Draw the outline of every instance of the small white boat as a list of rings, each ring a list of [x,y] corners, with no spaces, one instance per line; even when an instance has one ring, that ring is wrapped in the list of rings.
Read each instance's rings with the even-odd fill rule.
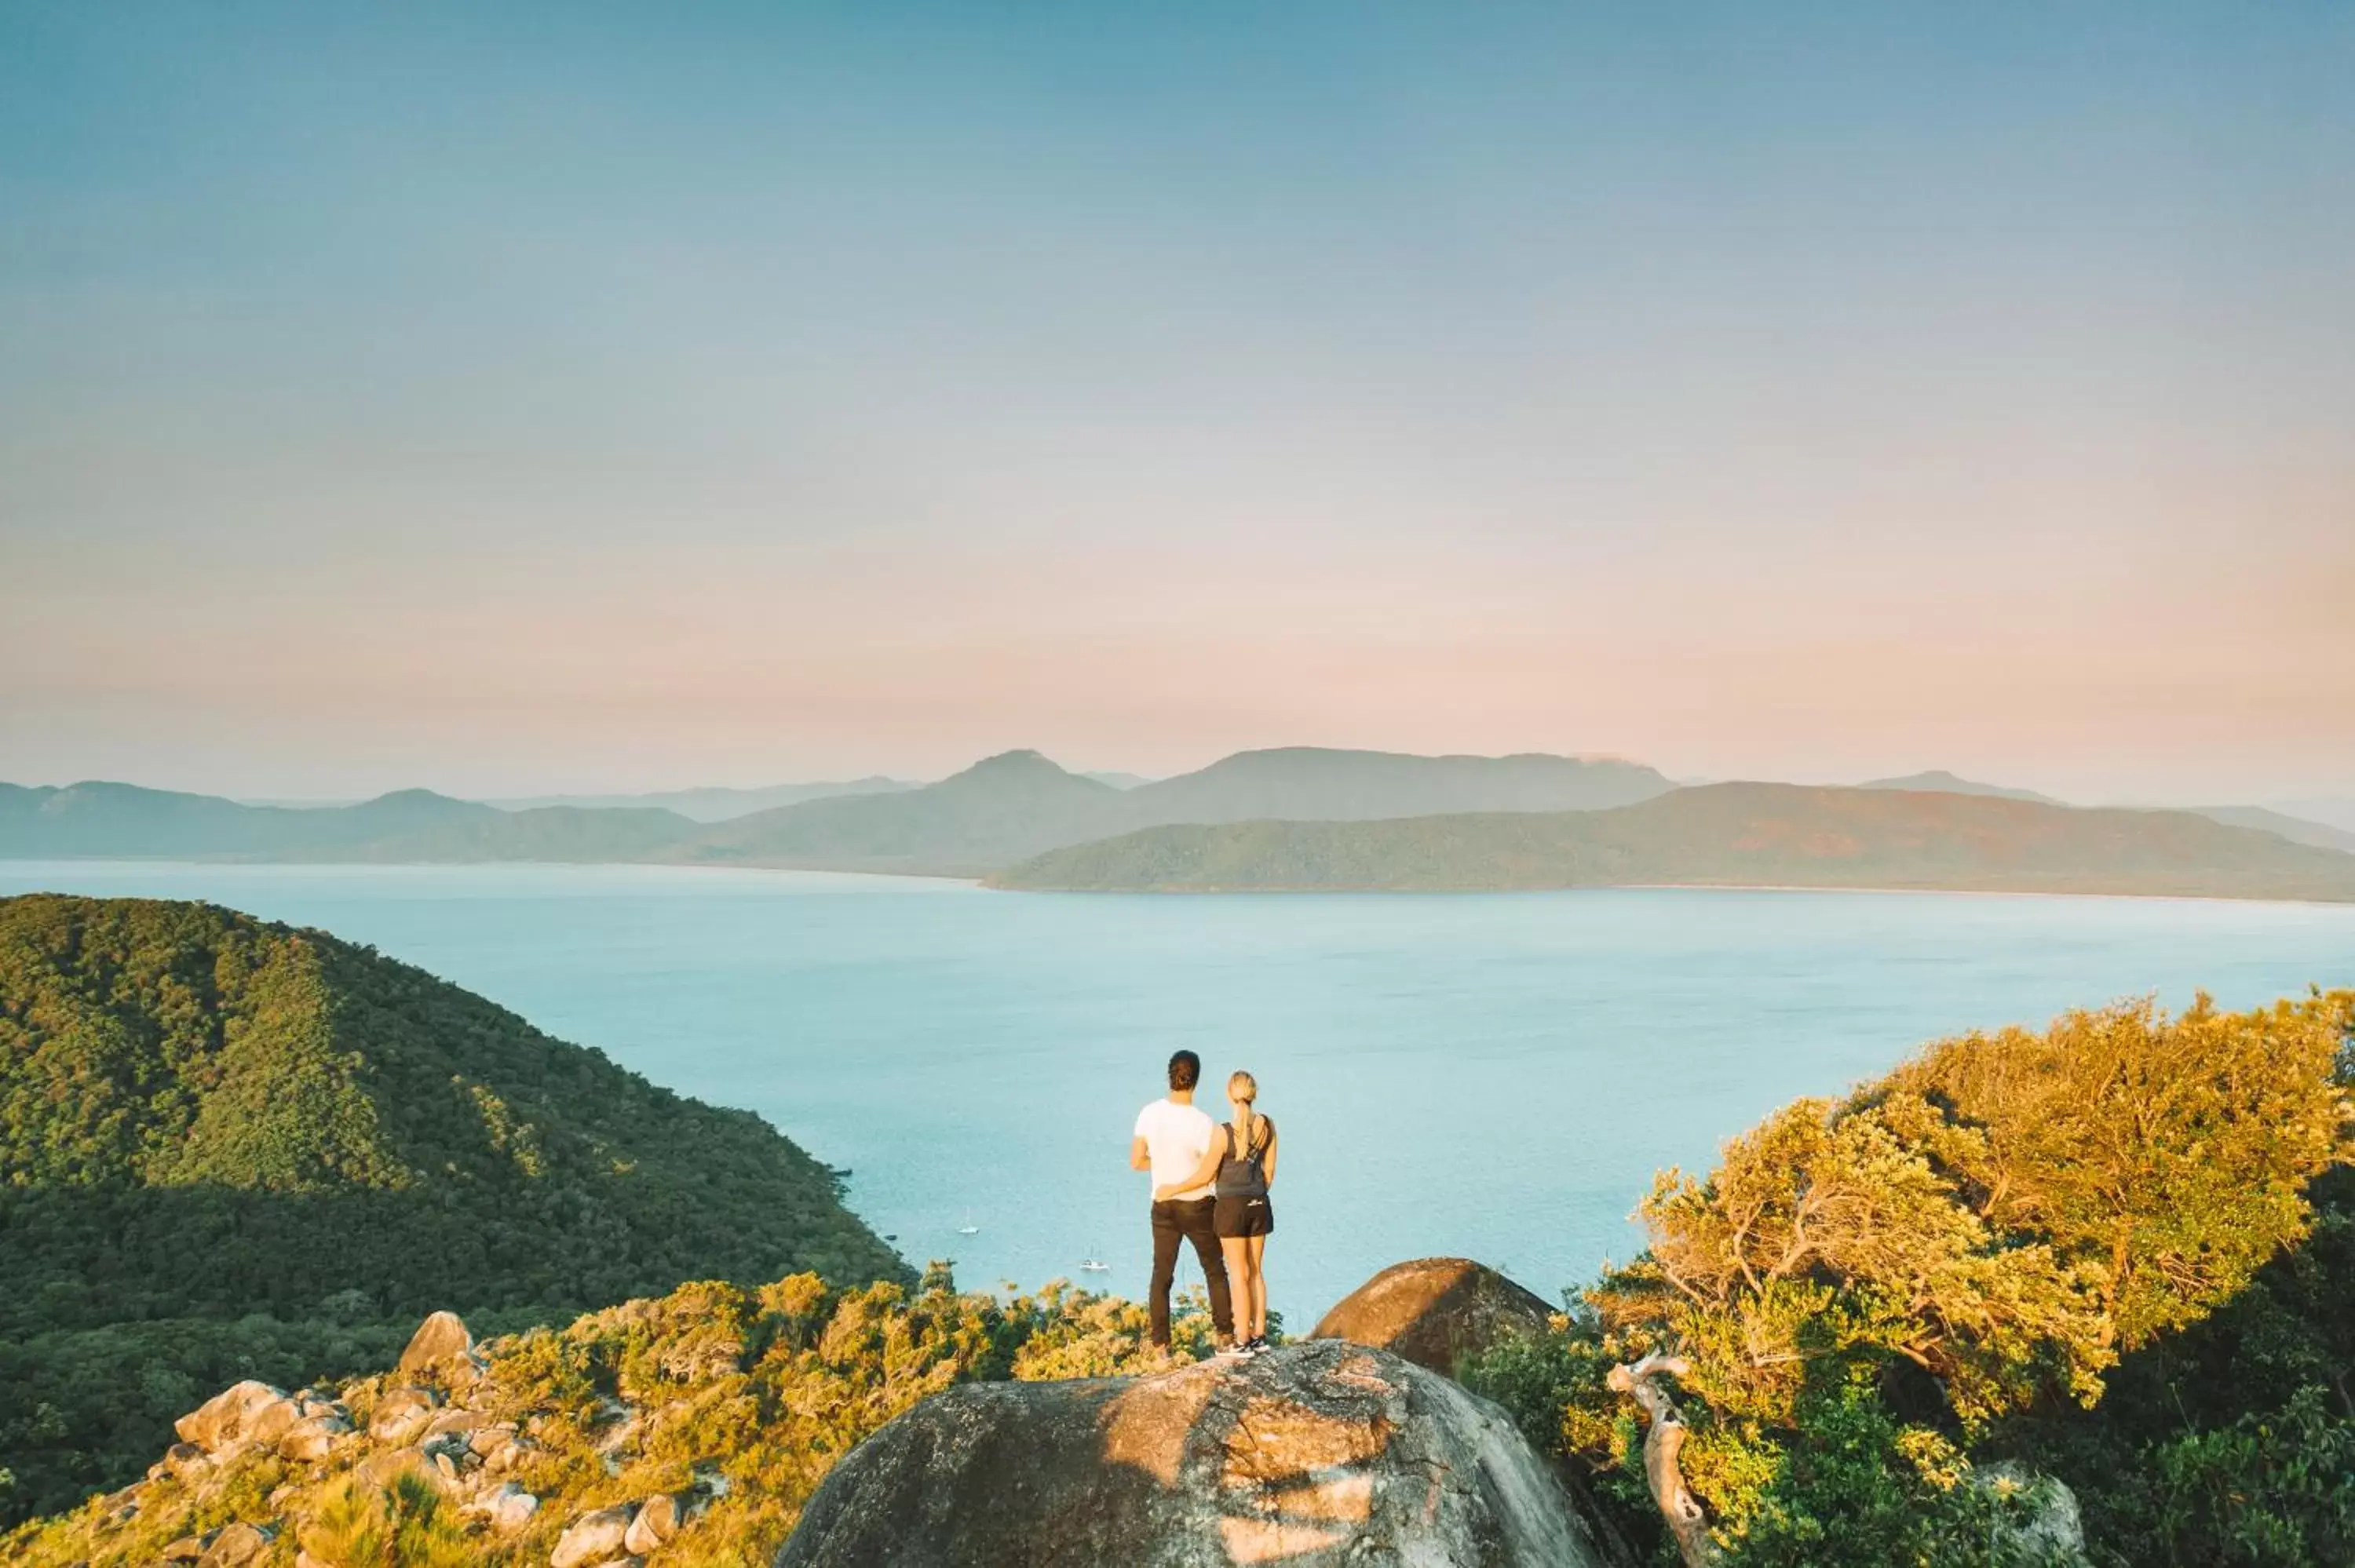
[[[1079,1266],[1084,1272],[1095,1273],[1109,1272],[1110,1265],[1092,1255],[1081,1263]]]
[[[979,1234],[980,1227],[973,1222],[969,1210],[964,1216],[964,1223],[958,1227],[956,1234],[964,1235],[974,1235]]]

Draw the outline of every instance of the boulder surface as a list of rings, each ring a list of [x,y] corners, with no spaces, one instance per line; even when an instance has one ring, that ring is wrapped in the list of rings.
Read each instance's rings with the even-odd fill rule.
[[[473,1339],[463,1320],[456,1313],[441,1309],[429,1315],[415,1332],[398,1362],[398,1369],[402,1374],[418,1375],[465,1358],[473,1351]]]
[[[1602,1560],[1556,1479],[1500,1409],[1431,1372],[1383,1351],[1327,1340],[1291,1345],[1249,1360],[1218,1360],[1153,1377],[961,1385],[921,1403],[858,1446],[824,1480],[775,1562],[777,1568],[1225,1568],[1245,1563],[1323,1568],[1380,1563],[1413,1568],[1596,1568]]]
[[[1493,1269],[1466,1258],[1436,1257],[1408,1261],[1383,1269],[1327,1312],[1312,1331],[1312,1339],[1338,1339],[1391,1351],[1422,1366],[1453,1377],[1460,1362],[1480,1353],[1506,1335],[1543,1331],[1554,1311],[1543,1299]]]

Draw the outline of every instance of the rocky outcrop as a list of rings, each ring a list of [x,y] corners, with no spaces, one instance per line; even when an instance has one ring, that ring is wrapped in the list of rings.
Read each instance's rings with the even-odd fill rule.
[[[624,1550],[633,1554],[645,1557],[670,1541],[684,1521],[685,1509],[678,1499],[669,1494],[660,1494],[645,1500],[638,1509],[623,1539]]]
[[[465,1505],[465,1510],[484,1517],[494,1530],[503,1534],[510,1534],[527,1526],[536,1516],[539,1506],[538,1499],[513,1482],[505,1482],[477,1497]]]
[[[175,1427],[182,1438],[149,1473],[152,1479],[166,1473],[183,1479],[249,1448],[267,1449],[295,1463],[314,1463],[326,1457],[337,1439],[352,1428],[344,1404],[306,1389],[290,1396],[269,1384],[250,1381],[238,1383],[177,1420]]]
[[[268,1552],[275,1537],[274,1531],[249,1523],[234,1522],[220,1530],[213,1538],[197,1562],[197,1568],[240,1568],[260,1559]]]
[[[422,1434],[441,1405],[440,1396],[432,1390],[414,1387],[400,1387],[387,1392],[378,1400],[370,1418],[369,1435],[378,1441],[395,1445],[405,1443]]]
[[[175,1428],[181,1440],[208,1454],[217,1453],[235,1442],[247,1440],[258,1418],[286,1401],[283,1390],[250,1379],[231,1386],[176,1422]]]
[[[443,1310],[432,1313],[421,1325],[401,1355],[396,1370],[405,1377],[420,1380],[437,1373],[445,1377],[456,1371],[469,1377],[476,1369],[473,1361],[474,1340],[463,1320],[453,1312]]]
[[[954,1568],[1220,1568],[1279,1562],[1292,1568],[1390,1563],[1450,1568],[1593,1568],[1602,1561],[1556,1480],[1502,1411],[1428,1370],[1384,1351],[1331,1340],[1291,1345],[1250,1360],[1211,1361],[1148,1378],[962,1385],[927,1400],[890,1423],[846,1457],[821,1485],[776,1562],[777,1568],[862,1568],[893,1563]]]
[[[614,1506],[593,1510],[577,1519],[563,1531],[550,1558],[550,1568],[585,1568],[623,1555],[624,1542],[634,1514],[627,1506]]]
[[[1463,1361],[1482,1352],[1506,1335],[1543,1332],[1553,1311],[1543,1299],[1492,1269],[1466,1258],[1434,1257],[1401,1263],[1380,1272],[1324,1315],[1310,1337],[1337,1339],[1386,1351],[1451,1377]]]

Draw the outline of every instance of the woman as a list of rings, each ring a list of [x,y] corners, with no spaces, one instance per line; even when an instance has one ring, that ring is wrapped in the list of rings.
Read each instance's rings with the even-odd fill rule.
[[[1156,1191],[1156,1197],[1214,1182],[1213,1226],[1220,1242],[1231,1292],[1238,1343],[1231,1350],[1248,1356],[1266,1350],[1267,1294],[1263,1264],[1265,1239],[1274,1228],[1269,1192],[1276,1169],[1276,1130],[1272,1121],[1255,1112],[1256,1081],[1250,1073],[1239,1070],[1231,1075],[1226,1088],[1233,1117],[1215,1136],[1199,1166],[1186,1181]]]

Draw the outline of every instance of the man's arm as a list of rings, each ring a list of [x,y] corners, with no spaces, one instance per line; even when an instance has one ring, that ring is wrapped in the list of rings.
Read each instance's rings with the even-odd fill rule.
[[[1189,1191],[1210,1184],[1215,1178],[1226,1152],[1225,1135],[1221,1132],[1214,1136],[1212,1143],[1207,1147],[1197,1166],[1184,1181],[1155,1188],[1155,1198],[1156,1202],[1180,1192]]]
[[[1147,1139],[1141,1136],[1133,1138],[1130,1160],[1131,1169],[1137,1171],[1147,1171],[1152,1165]]]

